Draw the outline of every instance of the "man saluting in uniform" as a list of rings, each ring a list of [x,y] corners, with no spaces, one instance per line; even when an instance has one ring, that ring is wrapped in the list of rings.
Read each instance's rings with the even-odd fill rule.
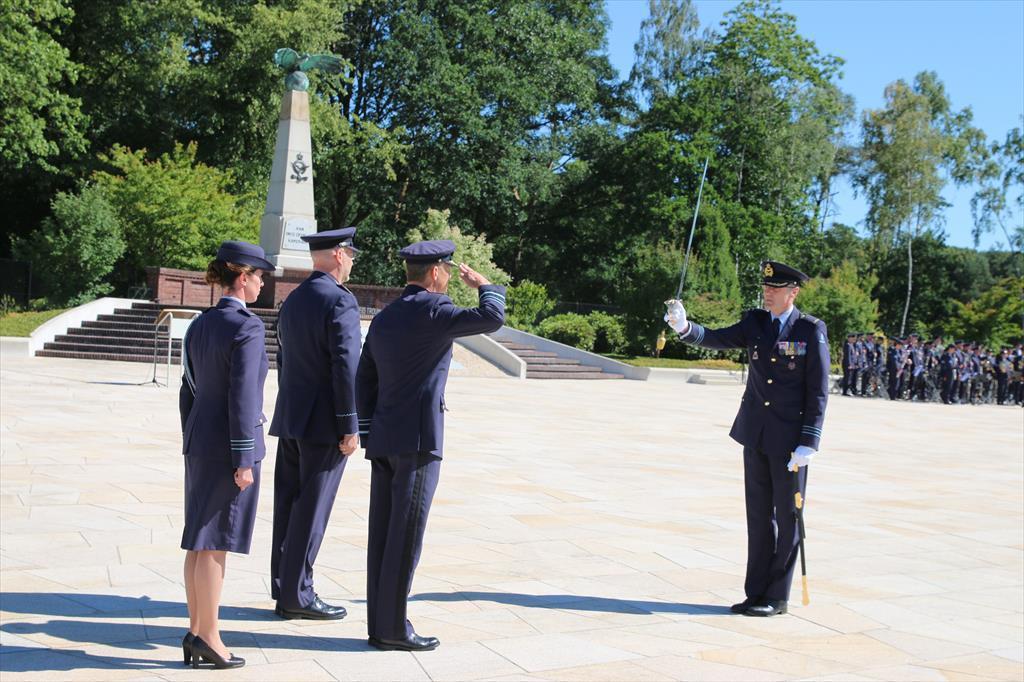
[[[419,636],[406,618],[407,601],[441,464],[444,426],[444,392],[451,359],[453,338],[497,331],[504,322],[505,288],[493,284],[463,263],[458,266],[460,280],[480,293],[477,308],[457,308],[446,293],[453,268],[454,242],[447,240],[417,242],[399,252],[406,262],[407,286],[400,297],[373,318],[364,344],[356,381],[361,443],[371,464],[371,481],[367,569],[367,611],[369,643],[378,649],[420,651],[435,649],[440,644],[437,638]]]
[[[751,616],[771,616],[786,613],[799,542],[799,531],[795,512],[793,470],[802,495],[806,489],[807,466],[818,449],[828,394],[830,360],[825,323],[798,310],[793,303],[808,276],[779,262],[762,262],[764,309],[748,310],[737,324],[721,329],[708,329],[687,320],[685,310],[679,301],[669,301],[665,319],[684,342],[712,349],[747,348],[750,366],[746,388],[730,436],[744,446],[744,470],[748,547],[744,602],[733,605],[731,611]]]
[[[356,449],[358,432],[354,390],[354,379],[360,352],[360,323],[357,299],[344,285],[350,274],[357,251],[352,242],[356,229],[351,227],[302,236],[310,248],[314,271],[288,297],[281,307],[277,329],[279,344],[277,359],[279,391],[270,433],[279,437],[275,468],[273,534],[271,553],[271,590],[279,617],[330,620],[344,618],[346,609],[323,602],[313,588],[313,569],[348,457]]]

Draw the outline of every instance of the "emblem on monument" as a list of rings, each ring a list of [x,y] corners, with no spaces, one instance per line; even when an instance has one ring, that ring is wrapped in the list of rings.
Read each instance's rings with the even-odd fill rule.
[[[305,174],[309,170],[310,166],[304,162],[302,153],[298,153],[295,160],[290,164],[293,171],[291,178],[299,182],[303,182],[309,179],[308,175]]]

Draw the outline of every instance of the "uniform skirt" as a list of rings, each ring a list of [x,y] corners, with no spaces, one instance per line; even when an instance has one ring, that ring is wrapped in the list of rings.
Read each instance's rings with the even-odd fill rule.
[[[234,482],[234,468],[229,461],[221,458],[197,456],[185,456],[185,522],[181,544],[183,550],[218,550],[249,554],[256,514],[260,484],[260,461],[252,466],[254,482],[242,492]]]

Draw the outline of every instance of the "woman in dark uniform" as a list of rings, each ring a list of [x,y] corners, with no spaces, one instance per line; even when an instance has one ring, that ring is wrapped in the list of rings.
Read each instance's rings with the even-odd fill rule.
[[[265,454],[262,405],[264,382],[268,371],[263,322],[245,306],[255,301],[263,285],[262,273],[275,270],[260,247],[245,242],[225,241],[207,270],[206,282],[222,288],[223,295],[216,307],[206,311],[191,324],[183,342],[184,379],[179,397],[185,460],[185,524],[181,546],[186,552],[184,571],[190,627],[182,643],[185,663],[196,667],[201,659],[213,663],[216,668],[240,667],[245,659],[230,655],[219,636],[218,611],[227,551],[249,553],[257,507],[261,461]]]

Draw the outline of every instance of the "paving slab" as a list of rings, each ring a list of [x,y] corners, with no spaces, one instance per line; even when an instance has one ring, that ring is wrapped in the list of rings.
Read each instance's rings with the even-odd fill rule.
[[[806,511],[811,604],[792,602],[787,616],[763,620],[732,615],[726,607],[742,598],[745,549],[741,448],[726,436],[742,392],[741,386],[633,382],[519,381],[465,358],[449,381],[445,460],[410,604],[410,617],[420,632],[442,638],[440,649],[425,653],[378,652],[367,645],[364,588],[369,465],[358,456],[348,464],[316,568],[317,591],[350,611],[343,622],[283,621],[274,617],[268,587],[275,439],[269,439],[252,554],[229,556],[221,613],[224,641],[249,664],[234,672],[185,669],[179,644],[187,623],[181,574],[182,482],[177,387],[153,386],[151,367],[129,363],[14,357],[0,356],[0,678],[10,680],[777,680],[1024,680],[1024,422],[1020,408],[895,403],[834,396],[828,408],[821,453],[811,468]],[[272,371],[266,387],[267,412],[275,405],[276,377]]]

